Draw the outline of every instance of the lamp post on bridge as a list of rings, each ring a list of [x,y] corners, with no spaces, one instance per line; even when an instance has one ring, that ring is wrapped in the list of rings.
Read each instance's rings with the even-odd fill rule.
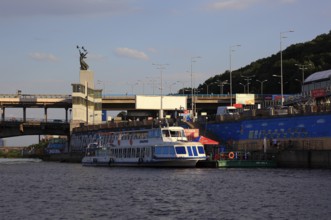
[[[250,80],[254,77],[256,76],[254,75],[250,76],[246,76],[242,75],[240,76],[242,77],[246,80],[247,92],[248,94],[249,92],[249,88]]]
[[[259,81],[261,80],[255,80],[261,84],[261,88],[260,92],[261,90],[261,95],[263,95],[263,83],[268,81],[269,80],[265,80]]]
[[[195,117],[196,113],[195,115],[194,102],[194,96],[193,81],[193,69],[192,71],[193,62],[198,62],[195,60],[202,57],[198,56],[194,56],[196,57],[191,57],[191,108],[193,117],[193,121],[195,121]]]
[[[281,74],[280,72],[281,84],[281,105],[283,106],[284,99],[283,96],[284,96],[283,93],[283,69],[282,54],[282,39],[287,37],[282,35],[286,33],[295,32],[292,30],[288,30],[290,31],[286,31],[280,32],[280,70]]]
[[[302,89],[301,87],[301,92],[303,92],[303,85],[305,78],[305,69],[308,69],[309,66],[311,66],[311,63],[307,64],[295,64],[295,66],[298,66],[301,71],[302,69],[302,79],[301,83]]]
[[[167,69],[166,68],[165,66],[170,65],[168,64],[157,64],[153,63],[152,65],[154,65],[158,67],[156,68],[160,70],[160,79],[161,83],[160,88],[161,97],[160,104],[160,109],[159,118],[162,119],[163,119],[163,70]]]
[[[232,104],[232,52],[236,51],[233,48],[242,46],[239,44],[238,45],[234,45],[230,46],[229,51],[229,58],[230,74],[230,104],[232,107],[233,102]]]

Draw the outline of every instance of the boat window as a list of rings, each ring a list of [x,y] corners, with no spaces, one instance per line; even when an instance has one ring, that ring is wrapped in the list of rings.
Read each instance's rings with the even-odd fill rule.
[[[170,137],[170,134],[169,130],[162,130],[162,133],[163,137]]]
[[[162,154],[162,147],[155,147],[155,153],[158,154]]]
[[[136,158],[139,158],[140,156],[140,148],[137,148],[136,151]]]
[[[198,156],[198,155],[197,151],[196,146],[192,146],[194,156]]]
[[[187,148],[189,156],[193,156],[191,146],[188,146]]]
[[[146,153],[145,154],[146,157],[149,157],[150,155],[150,148],[146,147],[145,150]]]
[[[170,130],[171,137],[185,137],[184,131],[180,130]]]
[[[198,150],[199,154],[205,154],[205,152],[203,146],[198,146]]]
[[[184,146],[182,146],[174,148],[176,149],[176,153],[179,154],[186,154],[186,150]]]

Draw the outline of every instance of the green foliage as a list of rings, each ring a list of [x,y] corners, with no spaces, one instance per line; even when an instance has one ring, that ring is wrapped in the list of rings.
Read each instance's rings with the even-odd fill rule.
[[[0,158],[18,158],[22,157],[22,153],[21,150],[11,150],[7,152],[0,150]]]
[[[295,44],[290,46],[282,51],[283,74],[284,90],[284,94],[293,94],[300,93],[301,89],[301,85],[299,81],[302,81],[302,71],[294,64],[310,64],[309,68],[304,70],[304,76],[306,78],[313,73],[320,71],[331,69],[331,31],[327,34],[318,35],[314,40],[308,42]],[[256,80],[268,80],[264,85],[263,94],[280,94],[280,79],[273,76],[274,75],[280,75],[280,52],[274,54],[269,57],[260,59],[244,67],[234,71],[232,71],[232,77],[233,93],[243,93],[243,87],[239,83],[247,84],[242,76],[255,76],[251,81],[249,87],[251,93],[260,93],[261,84]],[[213,82],[229,80],[230,74],[228,70],[223,73],[210,78],[203,83],[199,85],[198,89],[202,92],[199,93],[206,93],[206,84],[209,85],[209,93],[218,94],[220,93],[220,88],[217,83],[211,84]],[[229,86],[224,86],[224,94],[229,93]]]
[[[49,142],[47,141],[43,141],[37,144],[33,144],[28,146],[29,148],[40,149],[45,149],[47,146]]]

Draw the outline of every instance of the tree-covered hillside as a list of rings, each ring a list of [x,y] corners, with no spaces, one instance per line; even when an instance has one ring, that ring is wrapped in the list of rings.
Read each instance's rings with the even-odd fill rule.
[[[300,93],[301,89],[302,73],[302,69],[296,64],[305,65],[306,69],[304,69],[304,78],[307,78],[311,74],[320,71],[331,69],[331,31],[327,34],[318,35],[314,40],[308,42],[295,44],[290,46],[282,51],[283,69],[284,94],[291,94]],[[249,88],[250,93],[261,94],[261,82],[265,80],[269,80],[263,83],[263,94],[280,94],[280,52],[277,53],[266,58],[260,59],[244,67],[234,71],[232,71],[232,76],[233,94],[238,93],[244,93],[244,87],[247,93],[247,80],[244,78],[253,76],[250,81]],[[229,83],[230,75],[229,71],[226,71],[219,75],[215,75],[199,85],[198,89],[199,93],[207,94],[207,84],[208,86],[208,93],[219,94],[221,91],[220,86],[221,82],[228,81]],[[229,84],[225,84],[223,88],[223,93],[226,94],[231,90]],[[278,77],[272,76],[274,75],[278,75]]]

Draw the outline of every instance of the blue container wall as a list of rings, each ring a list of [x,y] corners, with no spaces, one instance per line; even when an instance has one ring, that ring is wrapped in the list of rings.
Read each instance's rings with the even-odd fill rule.
[[[247,120],[232,122],[226,122],[211,124],[207,124],[207,130],[213,133],[223,140],[250,140],[268,138],[300,138],[309,137],[313,138],[324,137],[331,137],[331,114],[327,114],[323,115],[299,116],[293,116],[277,118],[259,119],[251,120]]]

